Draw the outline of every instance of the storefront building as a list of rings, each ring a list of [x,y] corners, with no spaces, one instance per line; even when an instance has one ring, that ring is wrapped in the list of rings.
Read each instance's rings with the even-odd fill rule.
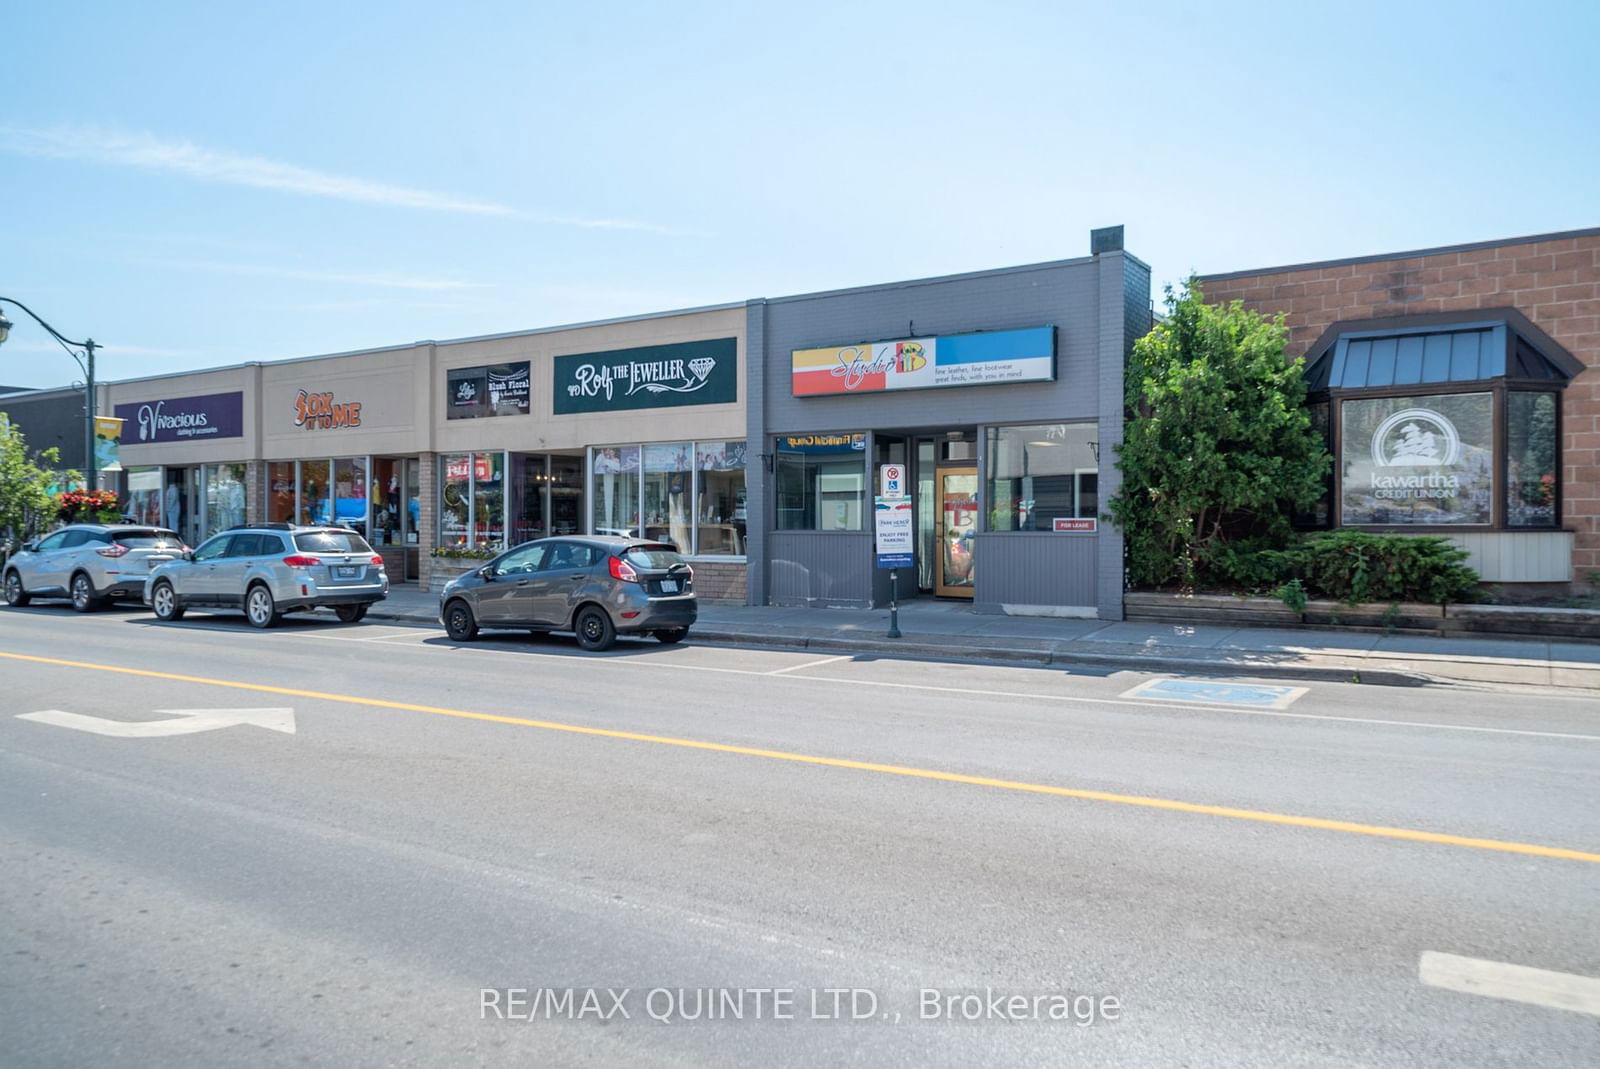
[[[177,529],[191,544],[233,524],[248,522],[338,523],[359,530],[386,558],[391,578],[436,587],[492,550],[550,534],[629,532],[671,541],[695,562],[699,589],[708,597],[745,600],[744,308],[742,304],[545,330],[387,348],[114,383],[103,400],[123,419],[121,487],[131,516]]]
[[[391,579],[435,589],[498,549],[550,534],[631,534],[672,543],[693,561],[701,597],[754,604],[879,605],[888,601],[892,573],[876,566],[875,499],[902,486],[910,543],[894,579],[900,598],[945,597],[988,611],[1121,618],[1122,536],[1100,514],[1118,485],[1113,461],[1123,428],[1123,369],[1133,341],[1150,327],[1149,268],[1123,251],[1120,227],[1094,232],[1091,256],[1037,265],[492,336],[398,346],[109,384],[100,405],[122,419],[120,484],[132,516],[178,530],[191,545],[232,524],[251,522],[339,523],[360,530],[387,559]]]
[[[1600,564],[1600,228],[1507,240],[1201,277],[1207,300],[1238,300],[1265,314],[1284,313],[1290,329],[1290,353],[1305,358],[1312,411],[1336,461],[1327,499],[1310,521],[1316,526],[1447,535],[1470,552],[1469,564],[1488,582],[1500,584],[1582,584]]]
[[[754,604],[841,606],[886,605],[893,575],[898,598],[941,597],[970,601],[979,611],[1121,619],[1123,585],[1123,539],[1099,514],[1119,484],[1114,462],[1123,422],[1123,369],[1133,341],[1150,328],[1149,268],[1123,250],[1121,227],[1095,232],[1089,257],[1001,270],[750,302],[746,329],[751,373],[747,439],[758,452],[748,467],[750,600]],[[911,512],[912,551],[896,572],[878,566],[874,533],[875,500],[899,488],[884,483],[901,479]]]

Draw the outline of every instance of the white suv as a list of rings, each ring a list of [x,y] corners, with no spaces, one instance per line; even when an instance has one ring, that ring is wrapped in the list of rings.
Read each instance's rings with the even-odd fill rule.
[[[10,606],[24,607],[34,598],[67,598],[79,612],[90,612],[116,599],[143,599],[151,572],[162,564],[180,557],[187,549],[179,535],[169,530],[143,526],[73,524],[27,544],[7,562],[3,579],[5,599]]]

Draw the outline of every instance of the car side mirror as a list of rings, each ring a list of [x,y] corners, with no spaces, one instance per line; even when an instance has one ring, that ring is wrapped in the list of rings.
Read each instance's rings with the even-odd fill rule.
[[[182,558],[186,561],[193,561],[195,558],[193,550],[185,549],[182,554]]]
[[[486,581],[493,581],[496,577],[491,565],[485,565],[477,570],[478,577]]]
[[[21,548],[23,552],[33,552],[37,550],[38,544],[37,540],[31,540],[23,544]]]

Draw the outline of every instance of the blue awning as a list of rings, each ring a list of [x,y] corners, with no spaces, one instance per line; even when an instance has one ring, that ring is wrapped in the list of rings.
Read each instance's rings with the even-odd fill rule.
[[[1375,388],[1477,382],[1498,379],[1534,380],[1565,384],[1573,370],[1547,357],[1543,346],[1532,345],[1511,322],[1495,320],[1367,330],[1346,329],[1330,339],[1326,334],[1308,357],[1305,375],[1310,390]]]

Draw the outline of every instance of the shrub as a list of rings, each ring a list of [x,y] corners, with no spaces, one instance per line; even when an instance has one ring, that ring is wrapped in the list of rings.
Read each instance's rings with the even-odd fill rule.
[[[1306,409],[1302,360],[1287,358],[1284,318],[1266,319],[1235,301],[1225,305],[1206,305],[1199,285],[1191,278],[1179,294],[1167,289],[1168,317],[1135,343],[1125,377],[1125,400],[1129,415],[1117,462],[1124,482],[1108,508],[1125,533],[1130,578],[1139,585],[1193,587],[1232,582],[1251,587],[1269,586],[1286,578],[1275,571],[1283,562],[1259,556],[1262,550],[1280,549],[1292,541],[1291,518],[1323,497],[1331,461]]]
[[[1480,580],[1478,574],[1463,564],[1469,555],[1444,537],[1378,534],[1352,530],[1340,530],[1312,535],[1283,555],[1290,559],[1290,569],[1313,595],[1351,603],[1408,601],[1442,604],[1473,599]]]

